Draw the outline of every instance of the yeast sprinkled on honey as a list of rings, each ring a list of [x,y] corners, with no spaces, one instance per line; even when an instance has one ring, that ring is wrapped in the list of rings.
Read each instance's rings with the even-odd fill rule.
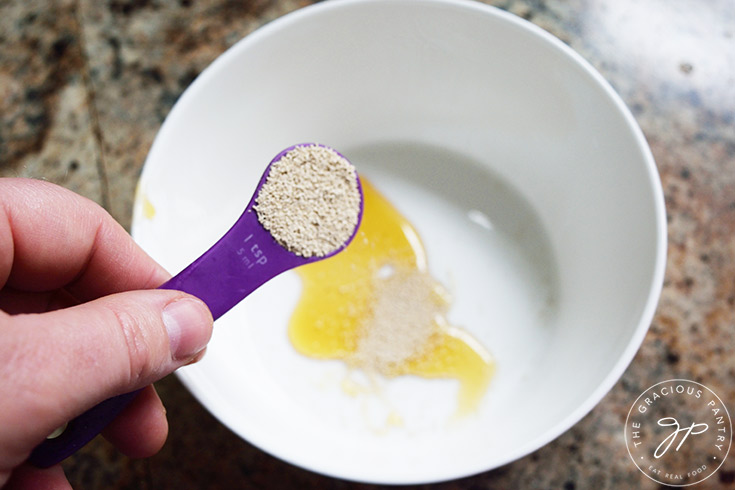
[[[458,413],[468,413],[476,407],[486,390],[493,370],[493,362],[488,352],[463,330],[450,324],[446,317],[451,302],[447,291],[429,274],[423,246],[414,228],[369,182],[362,178],[364,208],[362,222],[355,238],[345,250],[328,260],[308,265],[297,270],[303,281],[302,295],[290,321],[289,334],[294,347],[304,355],[322,359],[342,359],[354,368],[391,377],[410,374],[431,378],[454,378],[460,381]]]

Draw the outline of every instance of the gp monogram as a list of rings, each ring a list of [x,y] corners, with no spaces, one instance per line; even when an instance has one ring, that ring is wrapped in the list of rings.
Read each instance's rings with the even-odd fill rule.
[[[687,486],[701,482],[716,472],[727,457],[732,439],[732,424],[727,410],[721,399],[711,390],[700,383],[683,379],[675,379],[657,383],[642,393],[630,408],[625,426],[625,438],[630,457],[642,473],[656,482],[671,486]]]

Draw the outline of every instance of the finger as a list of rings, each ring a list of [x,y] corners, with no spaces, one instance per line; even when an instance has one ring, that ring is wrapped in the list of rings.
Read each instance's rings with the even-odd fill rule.
[[[86,301],[109,294],[128,290],[153,288],[163,283],[170,276],[140,248],[126,232],[107,212],[94,202],[56,185],[31,179],[0,179],[0,249],[4,253],[0,257],[0,286],[6,284],[19,290],[34,291],[50,291],[68,285],[68,291],[80,301]]]
[[[182,292],[169,290],[150,290],[121,293],[70,308],[42,314],[12,316],[0,315],[4,340],[0,345],[0,380],[7,385],[3,390],[16,396],[0,398],[0,462],[6,450],[8,458],[29,451],[57,427],[111,396],[139,389],[159,379],[192,360],[204,347],[211,336],[212,316],[202,301]]]
[[[168,424],[164,407],[153,386],[147,386],[102,433],[104,437],[114,445],[123,453],[132,458],[142,458],[149,457],[155,454],[163,447],[168,433]]]
[[[12,315],[24,313],[41,313],[69,307],[80,303],[64,289],[41,292],[34,292],[18,291],[10,287],[5,287],[0,292],[0,310]]]
[[[60,465],[56,465],[49,468],[43,469],[36,468],[29,465],[22,465],[14,470],[9,480],[3,490],[71,490],[72,488],[67,479]],[[0,487],[3,481],[0,478]]]

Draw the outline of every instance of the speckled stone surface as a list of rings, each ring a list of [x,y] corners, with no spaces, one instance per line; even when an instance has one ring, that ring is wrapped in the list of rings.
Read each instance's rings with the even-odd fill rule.
[[[565,0],[487,1],[531,21],[565,41],[601,72],[627,103],[648,139],[661,174],[667,206],[669,247],[665,284],[656,316],[637,356],[614,388],[591,413],[558,439],[530,455],[497,470],[456,481],[418,487],[448,489],[524,488],[603,489],[659,487],[631,465],[622,429],[629,406],[644,389],[666,379],[685,378],[701,382],[717,392],[735,416],[735,7],[731,0]],[[157,130],[179,95],[214,58],[263,23],[312,2],[292,0],[211,1],[183,0],[66,0],[44,1],[0,0],[0,176],[26,176],[54,181],[104,205],[123,226],[129,227],[136,181]],[[101,489],[232,488],[374,488],[332,479],[288,465],[247,444],[217,422],[172,376],[157,385],[168,411],[172,434],[160,454],[148,460],[128,460],[99,438],[63,465],[75,488]],[[731,453],[719,472],[694,488],[735,488],[735,454]]]

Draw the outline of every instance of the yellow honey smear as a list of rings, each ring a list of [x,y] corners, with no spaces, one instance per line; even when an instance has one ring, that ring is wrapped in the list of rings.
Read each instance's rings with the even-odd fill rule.
[[[142,188],[141,181],[136,184],[135,195],[135,200],[141,202],[141,209],[143,217],[149,220],[154,219],[156,212],[155,208],[145,192],[144,192]]]
[[[292,343],[298,352],[317,359],[340,359],[354,367],[388,376],[415,375],[427,378],[454,378],[460,382],[457,414],[467,414],[475,409],[485,393],[494,369],[494,363],[488,352],[466,332],[448,323],[445,316],[449,303],[448,294],[429,274],[423,245],[414,227],[363,177],[364,206],[362,222],[356,236],[346,249],[333,257],[297,269],[303,284],[302,295],[290,320],[289,335]]]
[[[142,197],[142,206],[143,216],[147,219],[153,219],[156,213],[155,207],[153,205],[147,195],[143,194]]]

